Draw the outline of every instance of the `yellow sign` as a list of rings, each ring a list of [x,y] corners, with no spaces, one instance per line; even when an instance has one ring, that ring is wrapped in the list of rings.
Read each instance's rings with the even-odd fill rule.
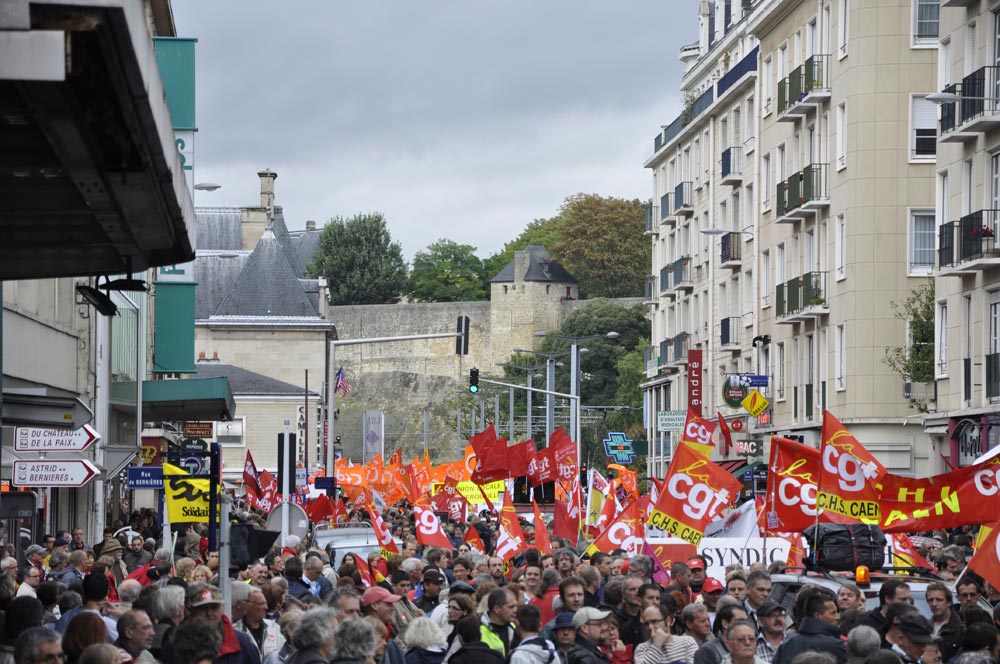
[[[742,400],[741,404],[753,417],[757,417],[769,407],[770,402],[756,389],[749,392],[749,394]]]
[[[166,507],[170,523],[201,522],[207,523],[209,518],[210,479],[193,478],[183,469],[168,463],[164,463],[164,491]]]
[[[482,493],[480,493],[479,486],[473,482],[469,481],[458,482],[457,486],[458,491],[470,504],[477,505],[483,502],[483,492],[491,502],[495,504],[499,499],[500,492],[504,490],[505,484],[504,480],[500,480],[482,485]],[[442,483],[432,483],[431,495],[435,495],[442,490]]]

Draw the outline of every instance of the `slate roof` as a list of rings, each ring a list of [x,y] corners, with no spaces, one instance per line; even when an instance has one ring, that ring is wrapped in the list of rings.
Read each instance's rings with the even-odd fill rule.
[[[232,289],[252,252],[248,251],[207,251],[199,250],[194,265],[194,273],[197,284],[196,290],[196,319],[206,319],[216,312],[226,296]]]
[[[303,395],[303,388],[217,360],[199,360],[196,364],[196,370],[195,377],[228,377],[233,396],[280,396]],[[318,393],[309,390],[310,397],[319,397]]]
[[[318,310],[310,300],[299,280],[299,275],[289,258],[289,253],[273,231],[266,230],[253,251],[247,259],[239,276],[212,315],[275,316],[318,316]],[[284,234],[287,240],[287,229]]]
[[[197,250],[242,250],[241,211],[239,207],[197,207],[196,211],[197,231]]]
[[[538,245],[530,245],[525,249],[530,255],[529,268],[523,281],[559,283],[569,283],[574,284],[578,281],[571,275],[557,262],[550,258],[550,254],[545,247]],[[514,283],[515,269],[515,261],[512,261],[492,279],[490,283]]]
[[[308,268],[314,256],[320,247],[320,230],[313,231],[294,231],[290,232],[294,245],[295,251],[304,270]]]

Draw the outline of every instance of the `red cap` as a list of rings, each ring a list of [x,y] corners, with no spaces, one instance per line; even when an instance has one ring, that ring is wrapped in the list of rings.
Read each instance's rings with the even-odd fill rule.
[[[361,602],[362,606],[368,606],[376,602],[381,601],[392,603],[399,601],[402,597],[392,593],[380,586],[374,586],[369,588],[363,593]]]
[[[692,558],[687,561],[687,564],[690,569],[700,569],[704,570],[705,566],[704,562],[698,558]]]
[[[703,583],[701,593],[721,592],[724,588],[720,581],[714,578],[708,577]]]

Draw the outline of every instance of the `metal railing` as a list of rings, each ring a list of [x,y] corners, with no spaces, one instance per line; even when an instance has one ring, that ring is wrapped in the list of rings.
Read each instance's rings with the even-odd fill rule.
[[[671,199],[672,195],[670,192],[660,197],[660,222],[672,215]]]
[[[983,114],[995,114],[998,109],[997,93],[1000,89],[997,73],[1000,67],[994,66],[984,66],[964,77],[961,84],[961,99],[960,106],[961,122],[965,123]]]
[[[957,102],[944,103],[940,107],[940,130],[942,134],[954,130],[958,123],[958,106]],[[943,90],[944,93],[955,94],[960,94],[961,89],[960,84],[956,84],[947,85]]]
[[[756,46],[724,75],[716,82],[716,97],[720,98],[737,82],[747,74],[757,70],[757,58],[760,46]]]
[[[794,277],[786,282],[776,286],[775,295],[775,315],[780,318],[798,313],[808,307],[826,305],[826,290],[827,272],[817,272],[808,272],[798,277]]]
[[[787,187],[788,189],[787,181],[783,180],[776,183],[776,192],[774,209],[776,216],[782,216],[790,209],[788,206]]]
[[[661,268],[659,279],[660,281],[660,286],[659,291],[662,293],[670,289],[671,288],[670,281],[670,273],[672,268],[668,265]]]
[[[742,147],[730,147],[722,151],[721,158],[721,174],[723,178],[733,175],[737,176],[741,174],[741,157]]]
[[[658,215],[658,206],[650,204],[645,206],[645,231],[652,231],[658,223],[657,217]]]
[[[655,283],[656,277],[653,275],[646,275],[644,282],[644,299],[649,300],[653,299],[655,292],[656,294]]]
[[[973,212],[960,218],[959,223],[959,230],[961,238],[959,260],[964,261],[974,257],[992,255],[1000,257],[1000,246],[997,242],[997,235],[1000,218],[1000,210],[992,209],[986,209]]]
[[[683,257],[676,260],[670,267],[670,277],[672,286],[676,287],[687,282],[691,282],[690,267],[690,257]]]
[[[693,203],[693,191],[692,182],[686,181],[676,185],[673,194],[673,211],[676,212],[685,207],[692,207]]]
[[[664,365],[670,361],[670,348],[671,340],[662,340],[659,345],[659,358],[660,366]]]
[[[938,264],[939,268],[950,267],[958,263],[955,250],[955,238],[958,231],[959,222],[955,221],[942,224],[938,230]]]
[[[985,357],[986,381],[986,395],[988,399],[994,399],[1000,397],[1000,352],[988,354]]]
[[[808,203],[829,197],[828,188],[828,164],[822,163],[815,163],[806,166],[800,171],[789,176],[785,184],[785,192],[779,191],[779,199],[782,204],[783,213],[790,212]]]
[[[721,320],[720,337],[720,341],[723,346],[734,344],[738,345],[740,341],[741,318],[737,317],[728,317]]]
[[[741,252],[740,233],[727,233],[721,237],[721,262],[724,263],[741,259]]]
[[[672,361],[685,361],[687,357],[688,345],[690,335],[686,332],[682,332],[673,337],[671,346],[672,350]]]
[[[830,88],[829,77],[829,54],[814,54],[805,60],[802,66],[803,74],[803,95],[805,96],[823,90],[827,90]]]

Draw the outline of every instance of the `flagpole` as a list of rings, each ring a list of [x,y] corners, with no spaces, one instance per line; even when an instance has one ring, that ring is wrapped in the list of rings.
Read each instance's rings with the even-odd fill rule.
[[[815,566],[818,562],[818,553],[817,549],[819,533],[818,526],[821,509],[820,504],[820,489],[823,485],[824,465],[822,459],[823,448],[827,444],[823,432],[825,428],[826,419],[825,414],[827,411],[824,410],[824,415],[823,422],[825,426],[821,429],[820,464],[817,488],[816,513],[814,523],[814,534],[812,550],[813,563]],[[800,442],[799,444],[805,444]]]

